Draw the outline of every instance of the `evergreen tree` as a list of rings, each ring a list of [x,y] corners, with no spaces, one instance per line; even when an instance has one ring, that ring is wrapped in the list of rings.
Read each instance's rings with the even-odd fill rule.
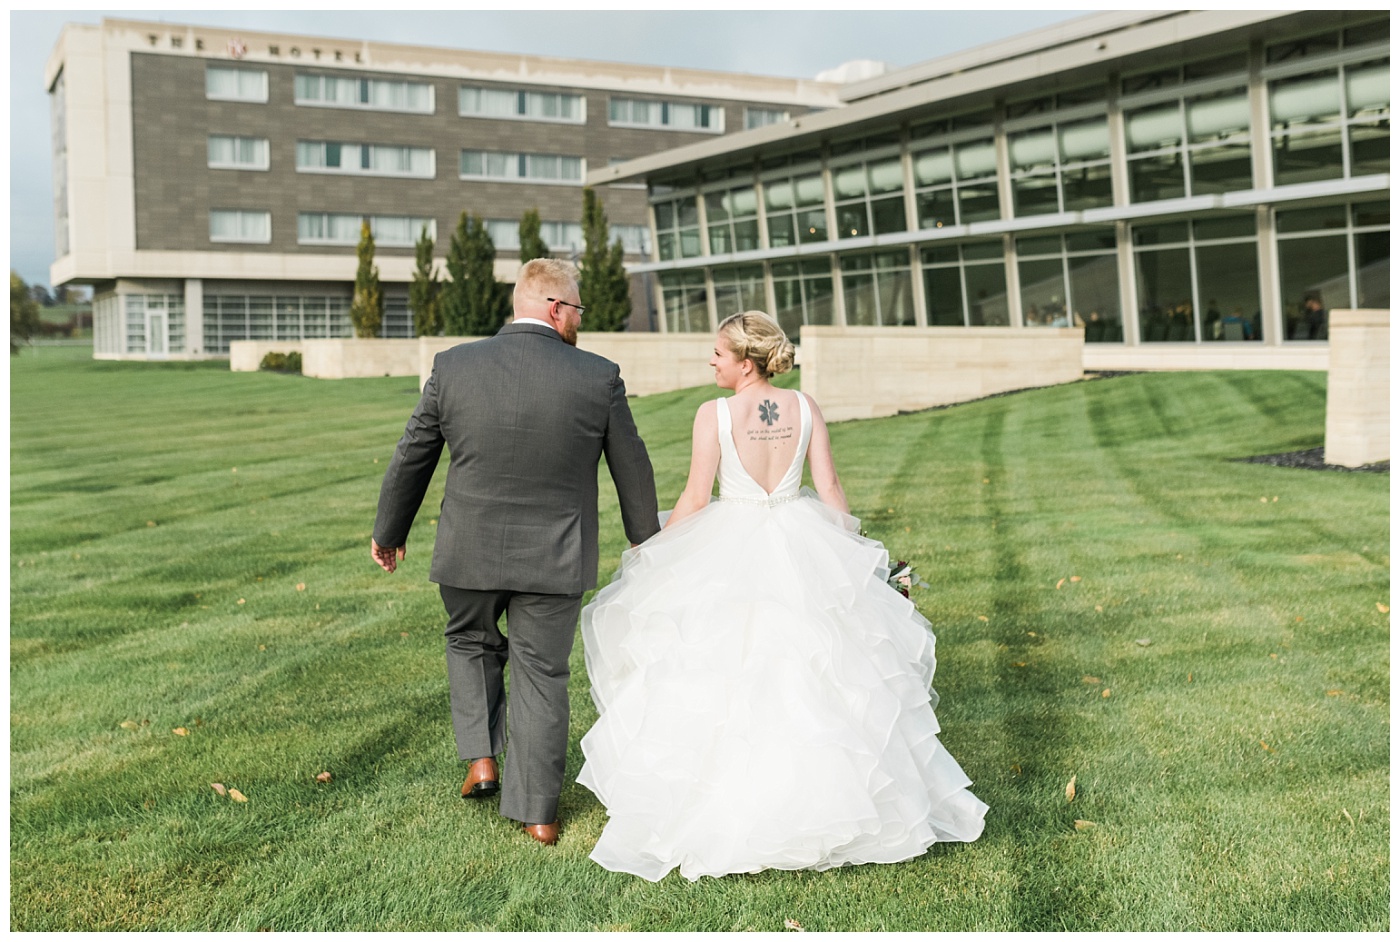
[[[448,281],[442,285],[439,301],[439,314],[446,334],[450,336],[465,336],[468,332],[467,300],[464,289],[467,278],[467,263],[465,255],[467,242],[468,214],[463,210],[456,227],[450,238],[446,261]]]
[[[520,261],[521,265],[535,258],[547,258],[551,257],[547,246],[540,234],[541,222],[538,210],[533,208],[524,212],[519,225]]]
[[[349,314],[356,338],[373,338],[378,336],[382,325],[384,304],[377,267],[373,265],[375,245],[368,220],[362,220],[360,240],[357,247],[358,265],[353,296]]]
[[[443,325],[440,308],[440,295],[442,287],[434,270],[432,256],[434,243],[425,224],[416,245],[416,263],[409,294],[409,306],[413,315],[415,334],[419,336],[435,336],[441,333]]]
[[[630,281],[623,264],[623,248],[620,238],[610,247],[608,243],[609,225],[601,201],[591,187],[583,189],[583,223],[584,250],[580,262],[580,300],[586,310],[580,327],[581,331],[610,332],[624,330],[631,314]]]

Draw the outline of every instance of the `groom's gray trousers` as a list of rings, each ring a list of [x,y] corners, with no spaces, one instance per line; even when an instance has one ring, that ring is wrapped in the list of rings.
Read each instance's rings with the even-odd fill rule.
[[[569,662],[582,596],[471,590],[439,585],[448,620],[445,632],[452,721],[460,760],[471,760],[506,753],[499,813],[521,822],[546,824],[555,821],[564,776],[569,727],[568,692]],[[508,658],[511,666],[508,705],[503,672]],[[501,614],[506,614],[508,637],[499,630]],[[506,749],[506,715],[511,727],[510,746]]]

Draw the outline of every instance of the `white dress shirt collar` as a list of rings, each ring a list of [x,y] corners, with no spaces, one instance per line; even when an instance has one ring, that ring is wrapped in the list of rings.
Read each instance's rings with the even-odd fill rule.
[[[517,316],[513,319],[513,323],[522,324],[538,324],[549,328],[557,333],[557,329],[549,322],[541,319]]]

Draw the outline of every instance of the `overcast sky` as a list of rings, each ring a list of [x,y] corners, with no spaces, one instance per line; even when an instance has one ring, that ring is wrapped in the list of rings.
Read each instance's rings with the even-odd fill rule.
[[[66,21],[97,23],[105,16],[288,33],[330,38],[380,41],[806,78],[853,59],[872,59],[903,67],[1083,15],[1085,11],[985,9],[978,11],[846,11],[774,10],[757,12],[717,10],[667,12],[632,10],[610,12],[468,11],[457,10],[394,12],[351,10],[256,11],[230,12],[187,9],[156,11],[105,10],[10,13],[10,263],[28,283],[48,284],[53,253],[53,198],[48,100],[43,85],[43,67]]]

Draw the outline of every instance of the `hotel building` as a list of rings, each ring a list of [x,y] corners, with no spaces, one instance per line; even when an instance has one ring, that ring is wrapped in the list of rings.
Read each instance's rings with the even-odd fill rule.
[[[484,218],[498,251],[496,278],[511,282],[518,267],[518,222],[528,208],[540,211],[543,237],[555,255],[567,257],[581,250],[581,189],[590,170],[840,105],[837,85],[820,82],[107,19],[99,26],[67,24],[45,68],[52,113],[56,238],[51,284],[86,284],[94,289],[94,353],[99,358],[195,358],[227,355],[232,340],[294,340],[351,335],[348,315],[361,219],[370,220],[386,302],[384,337],[413,337],[407,298],[416,240],[426,227],[440,262],[462,210]],[[597,187],[615,236],[623,240],[629,263],[652,258],[646,189],[633,181],[610,181]],[[633,330],[655,328],[648,274],[633,278]]]
[[[650,211],[650,258],[632,270],[651,274],[663,332],[709,332],[728,313],[754,308],[772,311],[794,339],[804,325],[1000,326],[1012,331],[1082,325],[1086,368],[1145,368],[1201,365],[1325,367],[1328,308],[1389,308],[1389,13],[1385,11],[1258,11],[1100,12],[841,88],[842,106],[588,171],[590,184],[645,183]]]

